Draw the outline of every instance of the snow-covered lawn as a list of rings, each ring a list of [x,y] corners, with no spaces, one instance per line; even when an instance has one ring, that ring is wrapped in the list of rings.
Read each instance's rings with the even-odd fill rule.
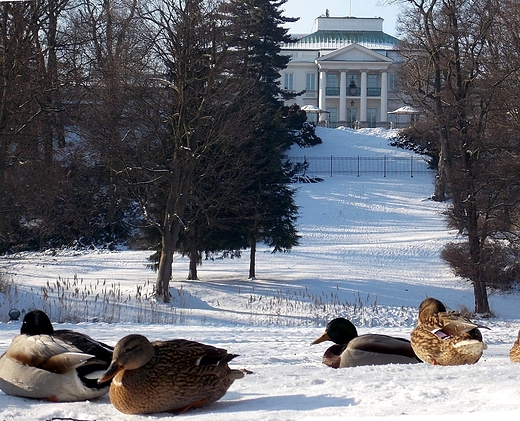
[[[340,176],[327,177],[319,184],[296,184],[301,244],[288,254],[273,254],[261,246],[257,256],[257,280],[247,280],[249,252],[240,259],[204,261],[197,281],[185,281],[189,263],[182,257],[175,258],[172,305],[167,306],[150,299],[156,275],[146,267],[150,251],[89,252],[66,250],[40,254],[28,253],[0,257],[0,268],[13,283],[7,296],[0,296],[0,353],[6,349],[21,326],[19,322],[7,323],[7,311],[14,306],[23,311],[36,306],[49,313],[54,322],[67,320],[58,327],[76,329],[111,344],[129,333],[141,332],[151,339],[187,338],[219,346],[241,355],[230,364],[253,372],[235,383],[224,398],[216,404],[181,415],[127,416],[112,408],[107,396],[91,402],[57,403],[34,401],[0,394],[0,420],[38,420],[65,419],[75,420],[168,419],[184,417],[194,420],[262,420],[417,419],[426,420],[440,415],[450,420],[490,417],[516,421],[520,414],[520,365],[509,362],[508,353],[520,327],[520,296],[495,294],[489,299],[496,318],[484,322],[492,329],[483,331],[488,348],[480,362],[474,366],[440,367],[423,364],[378,366],[333,370],[321,364],[321,356],[328,344],[308,345],[322,333],[327,320],[341,315],[352,320],[361,334],[369,331],[408,338],[415,322],[417,307],[426,296],[438,297],[453,309],[473,308],[472,286],[454,277],[439,255],[444,243],[456,238],[456,233],[447,229],[442,215],[443,205],[428,200],[433,190],[433,174]],[[292,150],[293,156],[366,156],[395,155],[410,156],[410,152],[390,147],[387,141],[392,132],[381,130],[317,129],[325,144],[301,151]]]

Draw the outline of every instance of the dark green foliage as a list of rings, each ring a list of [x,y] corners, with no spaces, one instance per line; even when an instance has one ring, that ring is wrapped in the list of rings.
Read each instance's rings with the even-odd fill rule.
[[[438,169],[439,157],[439,149],[437,143],[438,136],[435,130],[431,129],[429,125],[417,123],[415,125],[401,130],[397,136],[390,139],[390,145],[413,151],[419,154],[430,156],[429,165],[430,169]]]
[[[16,100],[28,107],[23,113],[3,116],[0,131],[22,128],[19,138],[1,136],[0,165],[2,204],[0,211],[0,252],[71,245],[84,246],[123,243],[157,247],[156,263],[164,250],[164,239],[174,225],[179,229],[179,237],[169,236],[176,250],[200,260],[204,257],[237,257],[255,241],[264,241],[274,251],[287,251],[299,242],[295,226],[297,211],[289,184],[292,170],[284,158],[284,151],[294,143],[305,146],[320,143],[313,126],[305,123],[305,114],[296,106],[284,107],[278,78],[290,58],[280,55],[280,42],[290,40],[282,24],[293,20],[282,16],[280,8],[286,1],[223,2],[217,19],[213,3],[200,0],[144,3],[139,14],[133,5],[88,1],[60,17],[64,29],[57,56],[60,79],[51,99],[57,104],[40,113],[42,101],[33,101],[45,76],[33,62],[8,77],[18,81],[7,109],[22,110]],[[30,51],[38,58],[38,42],[28,36],[15,52],[20,56]],[[63,143],[64,128],[76,132]],[[21,17],[16,24],[28,25]]]
[[[231,0],[223,5],[222,11],[230,23],[230,45],[235,46],[238,58],[233,60],[248,78],[261,84],[264,95],[264,100],[276,104],[281,90],[277,82],[280,70],[284,69],[289,61],[289,57],[280,54],[281,49],[280,44],[291,40],[287,29],[281,26],[288,22],[292,22],[298,19],[284,17],[280,8],[287,0],[270,1],[266,0],[251,0],[241,1]]]
[[[315,126],[311,123],[307,122],[307,117],[306,112],[302,110],[296,103],[290,106],[281,106],[279,113],[280,117],[291,139],[291,144],[296,144],[302,147],[310,147],[322,143],[321,139],[316,135]]]
[[[235,124],[220,133],[222,141],[211,144],[199,158],[193,185],[185,214],[186,229],[181,238],[180,249],[192,259],[189,278],[197,278],[195,261],[199,262],[203,255],[239,256],[241,250],[250,246],[252,241],[264,241],[275,251],[288,250],[298,242],[294,224],[297,213],[293,200],[293,192],[287,187],[290,180],[290,168],[286,166],[283,156],[284,151],[295,142],[301,143],[317,141],[313,128],[304,127],[305,115],[300,112],[298,107],[284,107],[281,98],[281,90],[278,82],[280,70],[286,66],[290,58],[280,55],[280,42],[289,40],[286,30],[280,25],[291,20],[282,17],[278,7],[285,2],[260,1],[232,2],[222,4],[221,16],[227,27],[227,43],[230,47],[226,56],[227,80],[231,80],[239,89],[240,101],[232,101],[227,110],[227,116],[236,115]],[[238,104],[239,108],[233,109],[233,104]]]

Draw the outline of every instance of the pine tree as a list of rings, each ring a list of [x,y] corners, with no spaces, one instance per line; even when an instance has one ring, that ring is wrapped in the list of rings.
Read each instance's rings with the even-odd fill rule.
[[[294,203],[293,192],[288,186],[290,179],[282,154],[295,141],[281,114],[284,96],[279,83],[280,71],[288,65],[289,57],[281,55],[281,43],[290,41],[290,36],[282,25],[296,19],[283,17],[280,8],[287,0],[272,1],[260,0],[234,1],[228,3],[225,10],[231,23],[231,44],[234,48],[235,54],[233,74],[251,81],[250,99],[255,102],[258,115],[256,122],[244,136],[243,142],[251,152],[250,159],[254,161],[256,182],[250,185],[243,193],[247,198],[247,205],[240,217],[248,227],[251,255],[249,277],[255,277],[255,255],[257,241],[264,241],[276,251],[289,250],[298,243],[298,236],[294,225],[297,215],[297,208]]]

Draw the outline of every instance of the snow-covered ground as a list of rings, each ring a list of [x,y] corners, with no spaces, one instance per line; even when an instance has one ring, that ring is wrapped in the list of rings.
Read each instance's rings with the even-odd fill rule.
[[[520,328],[520,296],[492,294],[489,302],[497,317],[483,322],[492,329],[483,331],[488,348],[480,362],[474,366],[442,367],[425,365],[391,365],[333,370],[321,364],[321,357],[328,344],[308,345],[322,333],[327,320],[344,315],[356,324],[360,334],[370,332],[408,337],[415,323],[417,307],[426,296],[438,297],[452,309],[473,308],[472,285],[455,277],[439,256],[443,244],[456,238],[456,233],[447,229],[441,213],[444,206],[428,199],[433,189],[433,174],[370,175],[325,177],[322,183],[296,185],[301,244],[289,253],[273,254],[261,246],[257,256],[257,280],[247,280],[249,252],[240,259],[204,261],[197,281],[185,281],[189,263],[178,255],[175,260],[172,305],[158,304],[151,299],[155,275],[146,266],[150,251],[122,251],[118,252],[61,250],[45,253],[24,253],[0,257],[0,268],[12,281],[7,295],[0,294],[0,353],[7,349],[21,322],[7,322],[7,311],[14,307],[24,310],[36,307],[47,311],[60,328],[74,328],[113,345],[125,334],[140,332],[152,339],[187,338],[219,346],[241,355],[231,365],[254,372],[233,384],[225,398],[213,405],[181,415],[125,416],[112,407],[107,396],[90,402],[49,403],[8,396],[0,392],[0,420],[74,420],[169,419],[185,417],[195,421],[264,420],[306,420],[373,419],[426,420],[439,416],[451,420],[491,417],[516,421],[520,414],[520,364],[512,364],[507,356]],[[303,151],[292,150],[293,156],[350,156],[411,155],[406,151],[388,146],[389,130],[317,129],[325,143]]]

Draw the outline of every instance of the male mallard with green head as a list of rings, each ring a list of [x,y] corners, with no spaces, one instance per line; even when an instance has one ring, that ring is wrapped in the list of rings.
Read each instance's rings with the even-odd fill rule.
[[[412,364],[421,362],[415,354],[408,340],[379,334],[364,334],[359,336],[356,327],[348,320],[344,318],[337,318],[330,321],[326,327],[325,333],[311,343],[311,345],[317,344],[326,341],[331,341],[336,344],[327,349],[324,354],[322,360],[323,364],[336,368],[351,367],[369,365],[400,364]]]
[[[132,334],[119,340],[115,347],[112,362],[105,374],[100,379],[101,383],[112,379],[109,393],[110,399],[115,408],[124,413],[134,414],[168,412],[177,413],[211,404],[223,397],[235,380],[244,377],[243,371],[230,369],[227,363],[237,356],[223,349],[183,339],[150,342],[144,335]]]
[[[479,328],[488,328],[471,321],[457,312],[447,310],[442,302],[434,298],[427,298],[420,304],[417,325],[411,334],[411,343],[415,352],[423,361],[435,365],[456,365],[473,364],[478,362],[487,346],[484,342]]]

